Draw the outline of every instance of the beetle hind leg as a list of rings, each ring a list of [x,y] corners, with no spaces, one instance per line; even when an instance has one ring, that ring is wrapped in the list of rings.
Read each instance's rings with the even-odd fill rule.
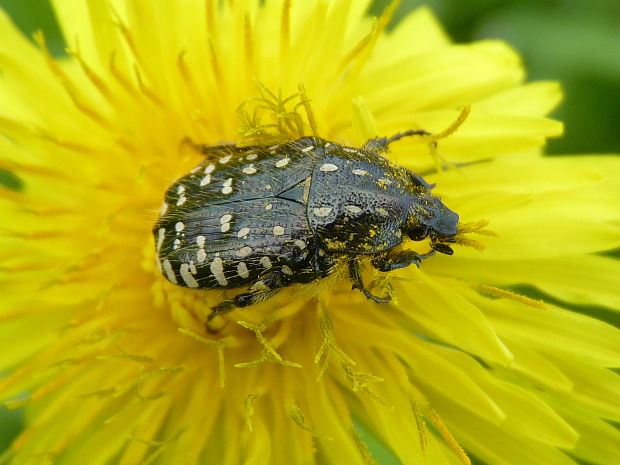
[[[229,300],[224,301],[213,307],[207,319],[207,323],[211,322],[216,317],[239,308],[246,307],[261,302],[270,298],[277,294],[280,288],[285,287],[280,273],[272,272],[252,285],[249,292],[242,293]]]
[[[378,303],[387,303],[391,301],[391,297],[384,298],[378,297],[372,294],[366,287],[363,282],[360,272],[359,263],[357,259],[353,258],[349,260],[349,269],[350,277],[353,283],[352,289],[358,289],[363,292],[366,297],[371,300]]]

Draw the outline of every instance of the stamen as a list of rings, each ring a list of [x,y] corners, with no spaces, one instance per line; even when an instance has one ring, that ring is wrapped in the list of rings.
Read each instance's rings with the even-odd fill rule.
[[[258,394],[250,393],[246,398],[244,402],[244,408],[246,416],[246,423],[250,432],[254,431],[253,430],[252,421],[252,417],[255,413],[254,401],[260,396]]]
[[[375,382],[383,382],[384,378],[372,374],[367,372],[363,372],[354,368],[353,366],[349,365],[341,364],[341,368],[343,369],[345,376],[349,382],[351,389],[355,392],[364,392],[376,401],[385,406],[388,406],[391,411],[393,407],[388,405],[387,400],[370,389],[368,382],[370,381]]]
[[[110,128],[109,122],[93,108],[86,103],[86,99],[79,93],[78,89],[65,73],[55,60],[51,56],[48,51],[43,33],[40,31],[34,34],[34,39],[39,46],[43,54],[45,61],[52,73],[56,76],[74,104],[79,110],[90,118],[104,127]]]
[[[79,51],[79,44],[75,50],[67,49],[67,53],[75,58],[79,62],[80,66],[85,74],[102,95],[106,97],[108,100],[113,102],[112,95],[109,88],[105,83],[105,82],[84,60]]]
[[[218,57],[219,56],[216,45],[214,43],[211,36],[210,36],[208,41],[209,49],[210,54],[209,54],[211,66],[212,67],[214,78],[220,86],[222,83],[222,77],[221,68]]]
[[[165,448],[170,444],[178,440],[179,437],[185,432],[185,428],[179,428],[170,438],[159,441],[143,439],[136,436],[130,433],[130,439],[154,448],[153,452],[150,452],[146,458],[139,463],[142,465],[149,465],[155,462],[155,461],[159,455],[164,452]]]
[[[379,465],[374,459],[366,443],[362,439],[357,431],[353,428],[351,428],[351,434],[354,441],[363,459],[367,465]]]
[[[282,10],[280,22],[280,59],[281,67],[285,67],[284,66],[288,59],[290,40],[290,18],[291,0],[284,0],[282,7]]]
[[[161,99],[147,86],[142,77],[141,68],[138,63],[134,63],[134,71],[140,92],[145,96],[151,101],[157,105],[163,107],[164,105]]]
[[[465,283],[472,289],[481,293],[489,296],[510,299],[532,307],[543,309],[549,308],[544,301],[535,299],[503,289],[492,286],[475,283]]]
[[[321,379],[328,366],[331,356],[334,355],[338,358],[340,362],[353,366],[357,365],[336,343],[333,323],[329,315],[327,307],[322,299],[317,307],[320,332],[323,338],[323,342],[314,358],[314,363],[319,365],[324,356],[323,362],[320,367],[319,374],[317,377],[317,382]]]
[[[323,357],[324,359],[317,377],[317,383],[326,370],[331,357],[334,356],[339,363],[339,365],[350,385],[351,389],[355,392],[361,391],[366,393],[375,400],[382,404],[387,406],[387,401],[382,397],[370,389],[368,382],[384,382],[383,378],[357,369],[356,364],[337,344],[335,340],[334,329],[332,321],[328,313],[327,307],[323,300],[319,300],[318,310],[320,331],[324,339],[314,360],[318,365]]]
[[[321,439],[333,440],[333,438],[327,436],[322,432],[317,429],[310,426],[305,423],[305,419],[303,414],[300,408],[296,405],[292,405],[289,415],[293,422],[303,429],[309,432],[314,436]]]
[[[253,37],[252,28],[252,24],[248,14],[246,13],[244,20],[244,42],[245,60],[245,64],[248,76],[252,74],[249,74],[255,69],[254,64],[254,46],[255,40]]]
[[[132,383],[124,388],[121,385],[121,389],[117,391],[117,396],[125,392],[127,387],[135,387],[135,395],[141,400],[155,400],[165,395],[166,391],[161,391],[155,394],[149,395],[148,396],[141,393],[142,384],[146,381],[156,376],[170,374],[174,374],[183,371],[183,367],[175,367],[171,368],[161,368],[148,372],[142,374],[137,377],[136,381]]]
[[[374,20],[371,31],[356,44],[352,50],[341,60],[340,66],[343,70],[351,63],[357,60],[355,64],[355,70],[348,71],[350,76],[355,76],[359,71],[371,53],[379,37],[391,20],[401,0],[393,0],[385,9],[379,18]]]
[[[319,133],[313,111],[312,111],[309,100],[306,93],[304,85],[301,82],[298,86],[299,95],[302,103],[304,107],[306,114],[312,133],[314,137],[319,137]]]
[[[208,339],[193,332],[184,328],[178,328],[178,331],[182,334],[188,336],[197,341],[216,348],[218,361],[218,367],[219,383],[221,388],[225,388],[225,367],[224,350],[227,346],[227,341],[224,339],[214,340]]]
[[[300,364],[283,359],[272,346],[262,333],[273,321],[266,319],[257,325],[243,321],[236,321],[239,325],[254,332],[256,338],[263,347],[263,353],[261,358],[257,360],[249,362],[238,363],[233,366],[240,368],[255,367],[267,362],[274,362],[284,366],[299,368],[303,367]]]
[[[238,106],[237,114],[242,123],[239,131],[244,139],[241,145],[260,144],[267,145],[305,136],[304,122],[298,108],[303,106],[312,132],[316,135],[318,131],[312,110],[302,85],[299,86],[300,91],[285,98],[279,88],[277,96],[260,82],[255,81],[260,97],[247,99]],[[261,121],[263,114],[270,123],[264,124]]]
[[[428,442],[426,424],[421,410],[417,402],[413,398],[411,395],[411,401],[417,428],[419,433],[418,437],[419,437],[420,448],[422,452],[426,451],[428,447]]]
[[[426,413],[430,421],[437,430],[444,441],[457,456],[464,465],[471,465],[471,461],[465,452],[456,440],[443,421],[435,411],[430,411]]]
[[[135,88],[131,82],[121,71],[116,65],[116,56],[114,52],[110,56],[109,65],[108,65],[111,75],[114,77],[127,93],[132,94],[135,92]]]

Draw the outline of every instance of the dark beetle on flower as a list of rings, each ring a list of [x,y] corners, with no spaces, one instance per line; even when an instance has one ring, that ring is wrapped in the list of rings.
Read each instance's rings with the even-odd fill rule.
[[[346,260],[353,285],[375,302],[386,302],[390,299],[376,297],[364,286],[360,273],[360,260],[367,257],[376,269],[384,272],[416,264],[436,252],[452,255],[453,251],[447,243],[454,242],[459,217],[430,192],[433,187],[418,175],[392,163],[382,156],[392,142],[406,136],[428,134],[412,130],[392,137],[371,139],[361,148],[347,147],[315,137],[306,137],[278,145],[238,147],[234,145],[197,146],[207,156],[203,163],[173,184],[166,193],[160,217],[153,229],[159,263],[163,274],[172,283],[191,288],[209,289],[247,287],[246,291],[214,307],[209,319],[220,313],[259,302],[277,293],[279,289],[295,283],[308,283],[329,275],[338,263]],[[398,247],[405,236],[417,242],[430,237],[431,251],[424,255]]]

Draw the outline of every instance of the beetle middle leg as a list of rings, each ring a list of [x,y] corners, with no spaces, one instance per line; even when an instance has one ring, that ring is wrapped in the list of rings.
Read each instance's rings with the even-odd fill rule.
[[[371,263],[379,271],[385,272],[406,267],[414,263],[419,268],[422,260],[435,254],[435,249],[426,254],[419,254],[414,251],[406,250],[393,254],[387,253],[373,259]]]
[[[207,323],[211,321],[216,317],[220,315],[235,310],[233,309],[249,306],[261,302],[275,295],[284,285],[281,273],[273,271],[252,285],[249,292],[239,294],[232,299],[224,301],[213,307],[207,319]]]
[[[378,303],[387,303],[391,301],[390,297],[385,298],[381,298],[374,295],[366,288],[363,282],[360,271],[359,265],[359,261],[355,258],[350,258],[348,264],[349,262],[349,269],[350,277],[353,283],[352,289],[358,289],[362,291],[366,297]]]

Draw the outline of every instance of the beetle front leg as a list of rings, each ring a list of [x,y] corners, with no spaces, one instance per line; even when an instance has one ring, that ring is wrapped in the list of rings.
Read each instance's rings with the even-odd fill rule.
[[[386,298],[382,298],[375,296],[367,289],[363,283],[361,276],[358,259],[352,257],[349,261],[349,269],[350,277],[353,283],[352,289],[358,289],[362,291],[366,297],[378,303],[387,303],[391,301],[390,297]]]
[[[407,251],[402,251],[395,254],[388,254],[382,255],[372,260],[372,264],[378,271],[386,272],[406,267],[414,263],[419,268],[422,260],[435,254],[435,249],[426,254],[418,254],[418,252],[406,250]]]

